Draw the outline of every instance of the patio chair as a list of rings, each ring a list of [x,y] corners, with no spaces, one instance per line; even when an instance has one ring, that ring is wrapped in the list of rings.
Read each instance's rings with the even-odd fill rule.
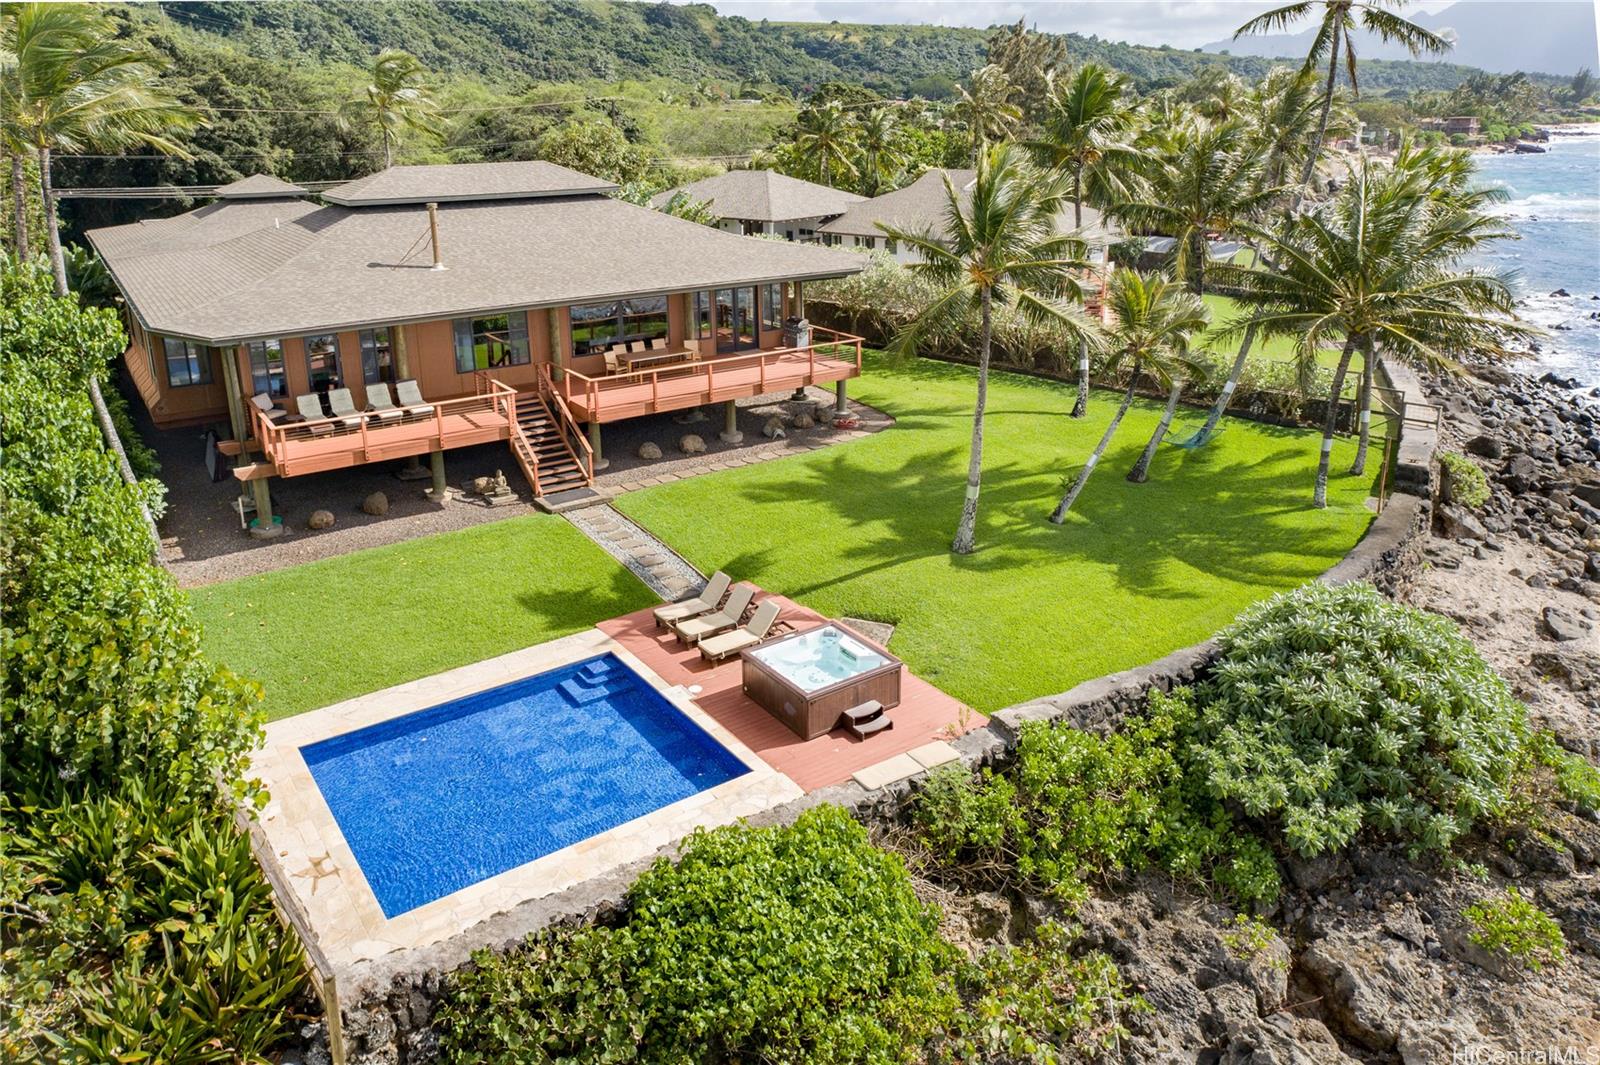
[[[352,394],[348,388],[331,388],[327,393],[329,405],[334,418],[339,419],[347,428],[355,428],[360,426],[363,419],[361,413],[355,408]]]
[[[403,417],[404,412],[393,403],[388,384],[382,381],[367,385],[366,391],[369,411],[384,423]]]
[[[703,639],[699,644],[700,653],[706,661],[716,663],[746,648],[758,645],[766,639],[779,614],[780,607],[776,601],[769,598],[758,605],[750,621],[738,629]]]
[[[606,372],[611,375],[615,375],[625,372],[625,368],[622,364],[616,352],[608,350],[603,353],[605,364]]]
[[[260,392],[252,396],[250,401],[270,423],[275,424],[288,416],[288,412],[276,406],[269,394],[265,392]]]
[[[721,571],[716,571],[696,598],[670,604],[654,610],[653,615],[658,628],[665,628],[670,623],[712,612],[721,604],[731,582],[727,574]]]
[[[394,388],[400,404],[405,409],[406,413],[419,416],[426,416],[432,414],[435,409],[433,405],[426,403],[421,395],[417,382],[413,379],[398,381]]]
[[[692,646],[702,639],[733,628],[739,624],[743,614],[753,598],[754,590],[752,586],[742,584],[735,587],[723,607],[717,612],[676,622],[672,627],[680,641]]]
[[[305,427],[314,435],[322,435],[332,432],[332,426],[327,423],[328,419],[322,408],[321,397],[316,393],[296,396],[296,403],[299,414],[308,423]]]

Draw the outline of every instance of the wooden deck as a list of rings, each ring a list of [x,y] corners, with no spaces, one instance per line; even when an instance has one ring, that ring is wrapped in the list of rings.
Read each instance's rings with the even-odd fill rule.
[[[697,649],[681,647],[671,632],[657,629],[649,608],[597,625],[671,684],[700,685],[703,691],[693,696],[695,702],[776,770],[788,776],[807,792],[849,780],[857,771],[937,739],[950,739],[961,732],[964,712],[966,729],[981,726],[988,720],[905,669],[902,678],[902,703],[889,712],[895,727],[860,741],[841,729],[806,742],[742,692],[742,663],[737,657],[714,666],[704,662]],[[760,593],[756,599],[774,598],[781,604],[780,622],[806,628],[827,619],[787,598]]]
[[[568,369],[554,386],[579,421],[602,423],[794,389],[815,384],[827,384],[860,376],[862,338],[816,328],[816,341],[808,346],[710,358],[597,378]]]

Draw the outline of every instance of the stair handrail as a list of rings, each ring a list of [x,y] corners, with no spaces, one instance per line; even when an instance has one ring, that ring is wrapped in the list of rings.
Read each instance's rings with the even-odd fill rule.
[[[564,442],[584,473],[587,481],[592,484],[594,472],[594,457],[592,447],[565,400],[555,388],[548,363],[541,363],[539,369],[539,379],[540,391],[550,409],[556,415],[555,422]],[[578,447],[573,447],[573,438],[577,443]]]
[[[522,468],[524,475],[534,492],[536,498],[542,495],[539,482],[539,458],[537,452],[533,449],[520,424],[514,421],[511,428],[512,436],[511,442],[513,453]]]

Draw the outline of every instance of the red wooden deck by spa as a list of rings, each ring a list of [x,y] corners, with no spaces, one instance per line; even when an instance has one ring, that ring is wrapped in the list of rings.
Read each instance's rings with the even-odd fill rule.
[[[682,647],[670,631],[657,629],[649,608],[597,625],[669,683],[702,686],[694,702],[776,770],[788,776],[807,792],[849,780],[854,772],[935,740],[954,738],[962,729],[963,705],[906,669],[902,678],[902,702],[890,712],[895,727],[860,741],[840,728],[806,742],[742,692],[742,662],[736,657],[715,666],[705,662],[696,649]],[[781,604],[780,621],[806,629],[828,619],[783,597],[760,594],[757,599],[774,598]],[[982,726],[987,718],[968,711],[965,728]]]

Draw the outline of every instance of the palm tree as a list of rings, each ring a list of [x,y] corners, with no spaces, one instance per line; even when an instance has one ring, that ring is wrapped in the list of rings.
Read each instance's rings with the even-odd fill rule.
[[[1139,119],[1123,79],[1100,65],[1090,63],[1080,68],[1070,79],[1050,81],[1041,136],[1028,144],[1042,164],[1060,169],[1069,178],[1076,229],[1083,226],[1082,209],[1085,200],[1101,205],[1127,192],[1124,175],[1144,163],[1145,155],[1134,143]],[[1071,415],[1078,418],[1086,415],[1089,390],[1088,343],[1080,341],[1078,392]]]
[[[174,136],[200,124],[200,113],[182,104],[157,84],[157,57],[117,37],[117,24],[93,6],[47,3],[11,3],[0,10],[0,103],[3,107],[3,140],[9,148],[32,150],[38,159],[46,241],[57,296],[68,297],[69,288],[51,179],[52,152],[115,151],[137,145],[188,158]],[[89,393],[107,445],[114,454],[123,480],[132,486],[137,481],[103,398],[97,374],[90,374]],[[161,539],[141,495],[140,506],[152,540],[152,555],[159,560]],[[15,222],[19,236],[26,237],[25,220]],[[14,210],[24,210],[20,196]]]
[[[1237,30],[1234,37],[1283,30],[1320,9],[1321,17],[1303,68],[1311,71],[1326,55],[1328,64],[1317,128],[1305,157],[1295,207],[1310,185],[1327,131],[1328,118],[1333,104],[1342,46],[1352,93],[1360,95],[1353,35],[1358,25],[1385,41],[1403,43],[1414,57],[1424,53],[1439,55],[1449,50],[1451,42],[1396,14],[1408,0],[1299,0],[1252,18]]]
[[[857,128],[837,101],[830,101],[824,105],[807,109],[798,117],[794,142],[797,155],[812,176],[822,184],[833,185],[837,175],[856,176],[857,170],[852,160],[857,150]]]
[[[1021,122],[1022,112],[1012,100],[1014,89],[1004,69],[993,63],[973,71],[967,86],[958,87],[959,97],[955,105],[955,113],[967,124],[974,156],[981,156],[985,145],[1007,140]]]
[[[928,308],[898,332],[890,348],[899,353],[911,355],[926,336],[954,319],[977,311],[980,327],[977,392],[965,497],[951,551],[964,555],[974,550],[982,465],[983,435],[995,305],[1013,306],[1030,319],[1061,323],[1071,332],[1093,332],[1093,323],[1065,301],[1083,297],[1078,278],[1087,267],[1085,244],[1078,238],[1057,232],[1056,219],[1064,209],[1069,187],[1060,173],[1040,173],[1022,151],[1010,145],[998,145],[981,153],[969,198],[962,195],[946,176],[945,238],[879,225],[886,234],[922,257],[908,269],[936,286],[938,293]]]
[[[1156,448],[1170,423],[1184,373],[1194,372],[1188,354],[1190,340],[1209,325],[1209,313],[1200,298],[1162,275],[1142,275],[1135,270],[1119,269],[1113,273],[1106,295],[1114,323],[1106,340],[1109,351],[1109,367],[1127,367],[1128,381],[1122,400],[1094,451],[1050,517],[1051,522],[1060,525],[1108,448],[1133,400],[1138,379],[1147,372],[1169,387],[1169,400],[1160,425],[1128,477],[1142,482]]]
[[[1336,200],[1325,209],[1296,217],[1282,234],[1262,234],[1277,268],[1253,271],[1230,265],[1218,268],[1243,303],[1258,310],[1255,321],[1263,335],[1294,337],[1300,360],[1309,365],[1327,337],[1344,338],[1330,389],[1312,504],[1325,507],[1331,450],[1344,382],[1354,351],[1373,362],[1378,344],[1398,357],[1440,368],[1452,367],[1456,357],[1467,353],[1490,357],[1507,355],[1510,342],[1528,339],[1538,333],[1515,319],[1511,292],[1501,277],[1452,269],[1454,260],[1466,249],[1503,234],[1492,219],[1436,197],[1416,165],[1383,174],[1366,162],[1353,170]]]
[[[908,158],[898,122],[893,112],[887,108],[879,107],[867,111],[860,119],[857,133],[861,155],[859,188],[862,195],[875,196],[892,186],[902,171]]]
[[[391,48],[382,50],[372,61],[369,84],[341,110],[341,121],[347,128],[376,126],[381,136],[385,169],[393,165],[393,152],[406,130],[435,138],[440,132],[437,108],[425,83],[427,70],[417,58],[406,51]]]

